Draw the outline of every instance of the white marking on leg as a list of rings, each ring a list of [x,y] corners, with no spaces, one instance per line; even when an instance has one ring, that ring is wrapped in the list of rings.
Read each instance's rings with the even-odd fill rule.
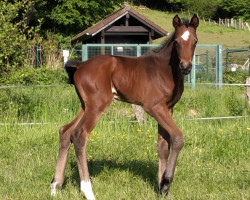
[[[87,200],[95,200],[95,198],[94,193],[93,193],[91,184],[90,180],[86,181],[81,181],[81,187],[80,185],[81,190],[84,194]]]
[[[189,37],[190,33],[188,30],[186,31],[185,31],[181,37],[183,40],[187,41]]]
[[[51,196],[55,196],[56,194],[56,190],[57,182],[56,181],[52,183],[51,184]]]

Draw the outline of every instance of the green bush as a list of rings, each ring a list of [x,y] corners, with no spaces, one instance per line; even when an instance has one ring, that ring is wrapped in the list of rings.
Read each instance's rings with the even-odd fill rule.
[[[0,55],[0,78],[4,77],[7,73],[14,71],[18,68],[26,66],[29,60],[27,53],[34,45],[38,37],[37,33],[40,28],[39,26],[35,27],[29,27],[27,24],[27,18],[29,11],[32,6],[34,2],[28,0],[18,1],[9,1],[5,0],[0,2],[0,50],[1,48]]]
[[[0,80],[0,85],[41,85],[60,84],[66,84],[68,79],[66,74],[63,69],[55,69],[57,70],[52,69],[48,69],[44,67],[40,67],[42,68],[20,68],[15,71],[13,71],[6,76],[2,77]]]
[[[61,120],[65,119],[69,120],[74,118],[80,107],[80,102],[76,93],[73,86],[68,84],[51,87],[44,86],[40,87],[11,88],[0,89],[0,123],[5,122],[13,122],[17,121],[22,122],[40,122],[44,121],[49,122],[57,122]],[[56,114],[62,117],[56,118]]]
[[[246,71],[244,71],[239,69],[235,72],[231,72],[230,70],[225,70],[223,74],[223,82],[226,83],[233,83],[244,84],[246,82],[246,78],[249,76],[250,76],[248,72]]]
[[[230,94],[230,98],[227,98],[226,103],[227,101],[227,105],[230,115],[235,116],[242,116],[243,114],[244,108],[245,106],[244,101],[243,103],[240,99],[240,96],[235,93],[235,91],[231,91]]]

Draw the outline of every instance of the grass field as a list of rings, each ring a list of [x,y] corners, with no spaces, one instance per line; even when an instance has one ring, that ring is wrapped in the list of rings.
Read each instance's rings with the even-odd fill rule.
[[[174,115],[174,119],[184,134],[185,145],[179,157],[174,181],[170,190],[172,199],[222,200],[226,199],[235,200],[245,200],[250,199],[250,111],[245,98],[245,87],[224,87],[222,91],[206,87],[193,90],[187,88],[181,101],[177,104]],[[50,199],[50,184],[55,168],[58,149],[58,128],[68,122],[74,117],[78,110],[79,104],[73,88],[69,86],[55,87],[4,89],[0,90],[0,114],[1,118],[0,135],[0,199],[14,199],[18,200],[33,199]],[[131,106],[120,102],[114,102],[100,121],[90,136],[88,147],[89,168],[92,180],[93,189],[97,199],[107,200],[166,199],[157,194],[157,166],[158,162],[156,150],[157,126],[153,119],[147,116],[147,124],[140,126],[136,123],[132,123],[135,119]],[[79,190],[79,177],[73,148],[71,148],[66,170],[66,176],[63,188],[54,199],[58,200],[67,199],[84,199]],[[216,120],[190,120],[199,117],[228,116],[234,115],[246,116],[245,118]],[[42,122],[38,125],[22,125],[17,123]]]

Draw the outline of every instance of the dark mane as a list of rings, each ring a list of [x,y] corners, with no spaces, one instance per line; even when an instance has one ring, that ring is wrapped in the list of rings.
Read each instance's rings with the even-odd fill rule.
[[[189,20],[185,18],[183,18],[182,21],[182,25],[185,25],[187,28],[189,25]]]
[[[174,40],[175,32],[173,32],[170,36],[170,37],[164,40],[160,45],[160,46],[152,50],[154,53],[158,53],[159,52],[164,48],[167,46],[169,46],[170,43]]]

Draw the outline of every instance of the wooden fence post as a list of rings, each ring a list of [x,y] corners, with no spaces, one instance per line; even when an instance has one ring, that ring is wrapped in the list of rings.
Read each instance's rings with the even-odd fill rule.
[[[246,93],[248,101],[248,105],[250,108],[250,86],[248,85],[246,87]],[[249,76],[246,80],[246,84],[249,84],[250,84],[250,78]]]
[[[242,29],[243,28],[242,25],[242,21],[243,20],[239,19],[239,28]]]
[[[248,23],[246,21],[245,24],[248,30],[250,30],[250,27]]]
[[[231,27],[234,27],[234,20],[235,19],[231,18]]]
[[[249,74],[247,75],[250,75],[250,46],[249,44],[248,51],[248,69],[249,71],[248,70]]]

